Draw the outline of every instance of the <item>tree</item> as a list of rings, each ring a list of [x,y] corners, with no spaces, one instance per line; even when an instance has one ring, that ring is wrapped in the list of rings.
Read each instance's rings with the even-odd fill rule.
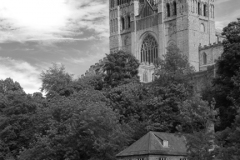
[[[13,81],[13,80],[9,78],[5,80],[0,80],[0,159],[14,159],[18,156],[20,151],[22,147],[26,147],[30,144],[34,137],[35,131],[35,114],[39,106],[41,106],[42,102],[39,94],[34,96],[26,94],[18,83]]]
[[[43,127],[39,129],[40,133],[36,134],[36,140],[28,147],[21,151],[20,160],[39,160],[44,159],[59,160],[63,159],[76,160],[80,159],[85,160],[102,160],[113,159],[117,151],[127,144],[129,135],[129,133],[124,130],[128,130],[126,125],[120,125],[119,123],[118,116],[110,107],[106,105],[106,99],[103,94],[99,91],[94,90],[90,88],[91,89],[85,89],[74,93],[67,97],[58,95],[49,100],[49,106],[39,111],[38,116]]]
[[[90,75],[82,77],[75,81],[73,81],[73,86],[74,90],[78,92],[79,91],[84,89],[91,88],[95,90],[100,90],[100,91],[104,89],[104,87],[103,74],[97,74],[95,75]]]
[[[218,154],[218,158],[222,159],[226,159],[235,160],[239,159],[240,155],[240,150],[239,152],[240,144],[240,129],[239,131],[240,125],[240,110],[239,108],[236,118],[230,129],[229,127],[222,131],[217,133],[218,137],[217,137],[219,142],[218,145],[219,145]]]
[[[214,91],[216,102],[216,106],[220,111],[221,125],[218,130],[223,130],[227,127],[231,125],[234,121],[237,111],[239,108],[240,101],[239,96],[240,92],[239,91],[239,87],[235,86],[237,85],[236,80],[239,75],[238,74],[240,66],[240,21],[237,22],[231,22],[228,26],[224,28],[222,35],[226,37],[226,38],[223,43],[224,51],[220,58],[217,62],[217,75],[216,80],[215,78],[213,82],[214,86]]]
[[[173,83],[171,82],[183,83],[187,82],[188,83],[190,79],[189,77],[193,72],[194,74],[194,69],[190,64],[188,61],[188,57],[182,53],[176,45],[169,45],[171,46],[167,47],[167,51],[166,55],[163,56],[163,59],[159,59],[155,61],[155,65],[156,71],[155,69],[155,74],[158,78],[157,77],[158,82],[162,83],[163,85],[166,83]]]
[[[127,123],[133,119],[135,119],[139,121],[142,121],[146,118],[143,112],[143,107],[144,107],[142,103],[147,96],[148,92],[144,86],[140,83],[127,83],[129,84],[124,84],[111,89],[106,93],[106,97],[110,100],[110,106],[121,115],[121,119],[120,120],[126,123]]]
[[[178,104],[183,101],[184,101],[193,94],[193,91],[191,82],[191,78],[187,77],[194,72],[193,68],[190,65],[186,56],[184,56],[176,46],[172,45],[173,46],[168,47],[168,51],[164,58],[165,59],[160,59],[155,63],[156,67],[156,73],[155,71],[157,77],[153,83],[149,84],[149,94],[150,92],[149,98],[146,102],[145,112],[151,120],[152,125],[148,126],[153,129],[152,130],[173,132],[176,131],[176,127],[179,123],[178,115],[179,111]]]
[[[240,75],[239,71],[240,67],[240,21],[236,22],[231,22],[228,26],[224,28],[222,35],[226,38],[223,43],[224,51],[220,58],[216,64],[217,68],[216,77],[213,81],[213,87],[205,90],[204,95],[206,99],[214,98],[216,101],[216,106],[219,110],[220,124],[216,126],[218,131],[215,135],[215,141],[217,145],[214,151],[217,158],[224,159],[230,159],[232,160],[239,159],[240,155],[239,150],[240,145],[239,138],[239,122],[240,98],[239,100],[240,90],[239,86]]]
[[[148,132],[147,127],[149,122],[148,121],[149,117],[145,113],[145,101],[148,97],[148,91],[146,87],[142,84],[138,82],[134,82],[126,84],[125,84],[112,88],[105,93],[107,99],[108,97],[109,101],[109,104],[114,111],[118,113],[120,117],[119,119],[119,123],[122,124],[126,124],[131,127],[133,131],[132,136],[132,142],[136,141]]]
[[[72,76],[65,71],[65,67],[62,65],[52,64],[54,65],[47,70],[42,72],[40,76],[42,83],[41,92],[45,91],[48,98],[56,94],[62,95],[64,96],[68,96],[73,93],[73,89],[71,85],[72,81],[73,81]]]
[[[218,120],[217,118],[218,112],[219,111],[215,109],[215,104],[214,100],[210,103],[206,102],[208,101],[203,101],[200,96],[196,95],[192,96],[194,97],[189,98],[183,102],[179,104],[180,111],[179,118],[181,123],[178,127],[178,130],[183,133],[186,138],[187,141],[188,159],[197,160],[214,160],[214,157],[216,157],[217,153],[215,149],[216,141],[215,142],[214,124],[216,124]]]
[[[139,81],[138,73],[138,69],[139,65],[140,65],[138,61],[132,54],[124,52],[125,51],[117,51],[119,52],[110,53],[110,54],[106,56],[106,61],[104,65],[103,70],[105,73],[104,80],[107,86],[113,87],[117,86],[121,84],[125,84],[130,82],[131,81]]]

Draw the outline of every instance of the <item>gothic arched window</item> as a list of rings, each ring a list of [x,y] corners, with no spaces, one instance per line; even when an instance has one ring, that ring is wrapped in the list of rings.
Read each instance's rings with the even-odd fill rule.
[[[166,6],[167,8],[167,17],[170,17],[171,14],[169,13],[171,12],[170,8],[170,4],[168,2]]]
[[[121,18],[122,30],[126,29],[125,28],[125,22],[124,17]]]
[[[203,56],[203,65],[206,65],[207,63],[207,55],[204,51]]]
[[[177,15],[177,4],[174,0],[173,5],[174,9],[173,14],[176,15]]]
[[[155,61],[158,57],[158,45],[154,37],[150,35],[148,35],[144,40],[141,47],[141,62],[150,64],[155,62]]]
[[[198,14],[201,15],[201,4],[202,3],[198,2]]]
[[[131,20],[130,16],[127,16],[128,24],[128,28],[132,27],[131,26]]]
[[[205,32],[206,31],[205,26],[203,23],[200,25],[200,30],[201,32]]]
[[[203,15],[206,16],[207,16],[207,4],[204,4],[203,11]]]

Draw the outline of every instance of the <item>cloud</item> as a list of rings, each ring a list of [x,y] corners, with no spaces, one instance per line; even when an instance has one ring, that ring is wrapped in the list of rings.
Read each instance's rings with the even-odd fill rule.
[[[53,42],[60,41],[69,41],[78,40],[86,38],[83,31],[89,30],[91,32],[95,34],[95,37],[108,37],[108,19],[107,0],[0,0],[0,42],[13,41],[23,42],[28,41],[34,40],[41,41],[45,41],[52,40]]]
[[[216,29],[222,29],[227,26],[230,22],[238,20],[236,19],[239,18],[240,9],[237,9],[225,15],[220,18],[215,22],[216,26]]]
[[[73,22],[69,24],[70,26],[73,25],[72,28],[73,30],[75,26],[76,27],[84,28],[95,31],[97,33],[101,36],[107,37],[108,35],[108,28],[109,30],[108,23],[108,1],[106,0],[80,0],[82,1],[76,0],[69,0],[68,3],[72,8],[74,12],[73,11],[74,16],[71,16],[70,22]]]
[[[215,4],[219,4],[231,1],[232,0],[216,0]]]
[[[30,93],[39,92],[39,88],[41,87],[41,82],[39,78],[40,72],[41,70],[38,68],[33,66],[26,62],[12,59],[10,58],[6,58],[0,57],[0,79],[5,79],[10,77],[15,81],[19,82],[21,86],[22,86],[26,93]]]

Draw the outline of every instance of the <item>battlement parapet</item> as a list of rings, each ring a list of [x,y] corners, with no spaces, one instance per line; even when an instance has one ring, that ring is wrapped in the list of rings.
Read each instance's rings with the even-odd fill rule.
[[[200,44],[199,48],[199,51],[208,49],[213,48],[220,46],[222,46],[222,42],[218,41],[220,42],[210,44],[208,45],[201,46]]]

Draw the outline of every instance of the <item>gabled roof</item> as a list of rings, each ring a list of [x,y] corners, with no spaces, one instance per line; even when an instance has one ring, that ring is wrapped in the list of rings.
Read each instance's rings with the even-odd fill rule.
[[[137,141],[127,148],[115,156],[120,157],[130,156],[147,155],[174,155],[185,156],[187,152],[186,144],[186,140],[183,136],[179,136],[175,134],[158,132],[149,132]],[[164,147],[163,145],[163,141],[168,141],[168,147]]]

